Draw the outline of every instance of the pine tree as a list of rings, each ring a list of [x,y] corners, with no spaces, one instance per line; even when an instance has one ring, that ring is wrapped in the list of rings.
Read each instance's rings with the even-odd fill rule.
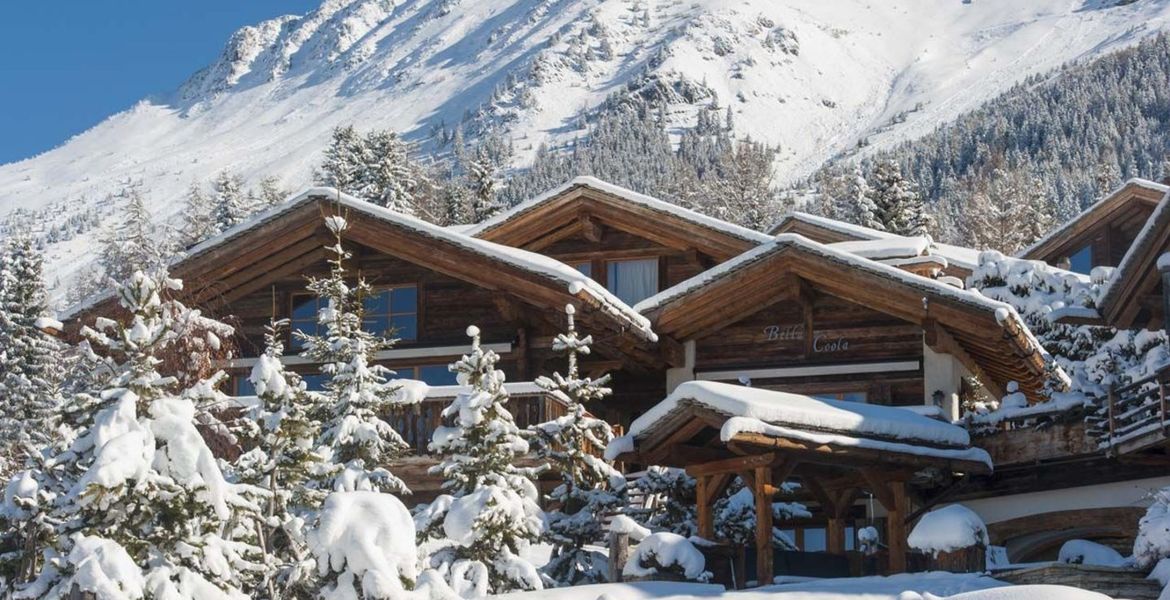
[[[98,260],[101,271],[97,287],[105,289],[107,281],[127,281],[137,270],[156,272],[165,266],[173,252],[172,238],[166,229],[155,224],[152,219],[139,186],[133,185],[126,187],[120,194],[126,202],[124,215],[118,224],[104,232],[100,239],[101,249]]]
[[[467,174],[470,191],[470,215],[473,223],[483,222],[501,211],[501,207],[496,200],[497,190],[497,185],[493,166],[486,159],[478,158],[469,165]]]
[[[774,148],[747,138],[738,142],[721,156],[717,168],[718,177],[706,181],[707,203],[702,210],[708,214],[754,229],[764,229],[778,214],[775,192],[772,188],[773,178],[773,163],[776,153]]]
[[[59,513],[60,526],[53,559],[42,567],[38,579],[15,595],[20,598],[62,597],[76,585],[90,585],[99,570],[118,558],[117,580],[147,588],[152,598],[195,599],[214,594],[237,598],[259,568],[260,550],[246,540],[232,537],[241,528],[248,531],[260,508],[249,488],[227,482],[196,426],[197,410],[191,397],[198,389],[180,390],[175,377],[158,372],[165,353],[176,340],[175,318],[189,310],[167,296],[182,285],[166,277],[153,278],[138,271],[117,288],[117,296],[129,318],[121,322],[103,318],[81,332],[118,365],[118,375],[97,398],[83,397],[78,404],[91,408],[72,444],[52,460],[69,486]]]
[[[360,185],[356,186],[355,192],[362,198],[400,213],[410,215],[415,214],[416,208],[414,195],[426,179],[421,169],[413,161],[410,156],[410,146],[391,130],[378,131],[369,131],[364,140],[366,163]]]
[[[182,242],[184,246],[190,247],[218,233],[214,217],[214,206],[212,200],[204,192],[200,185],[192,182],[186,197],[186,203],[183,214],[183,226],[181,230]]]
[[[282,360],[287,320],[272,321],[266,328],[264,353],[257,359],[249,378],[256,391],[258,404],[248,411],[241,437],[251,442],[255,447],[239,458],[236,475],[241,481],[265,490],[267,497],[261,519],[257,524],[257,543],[267,556],[266,567],[258,587],[267,599],[307,597],[311,587],[311,575],[315,570],[309,550],[305,543],[303,531],[323,502],[326,492],[313,487],[314,478],[324,465],[314,446],[319,434],[319,425],[309,417],[316,405],[297,373],[285,370]]]
[[[324,151],[325,158],[320,168],[319,177],[328,185],[348,193],[355,194],[365,175],[366,156],[365,141],[352,126],[334,128],[332,134],[331,143]]]
[[[922,235],[926,233],[927,221],[923,201],[911,182],[907,181],[902,175],[900,166],[892,161],[882,161],[875,166],[871,176],[868,197],[875,209],[874,221],[878,229],[899,235]]]
[[[445,576],[450,586],[463,597],[474,597],[511,591],[541,589],[542,581],[536,568],[521,556],[522,549],[539,540],[543,531],[543,514],[537,503],[538,493],[533,481],[538,469],[517,467],[515,461],[529,450],[528,443],[505,406],[509,396],[504,387],[504,373],[496,368],[500,356],[481,346],[478,327],[470,326],[467,332],[472,339],[472,350],[449,368],[458,374],[459,385],[469,386],[470,390],[460,394],[442,413],[443,425],[436,429],[429,449],[444,458],[431,472],[443,476],[446,493],[429,505],[420,507],[416,517],[421,541],[441,539],[443,545],[430,555],[429,564]]]
[[[608,374],[596,380],[581,376],[578,370],[578,355],[590,354],[591,336],[580,337],[575,329],[573,305],[567,305],[566,310],[568,327],[566,332],[558,335],[553,342],[554,351],[566,353],[568,360],[568,373],[537,378],[537,385],[566,404],[566,416],[534,426],[537,455],[546,461],[560,474],[562,482],[547,498],[557,509],[548,513],[546,539],[554,546],[552,557],[543,572],[560,585],[575,585],[605,581],[605,574],[595,566],[604,563],[592,552],[585,549],[586,544],[597,543],[604,537],[604,518],[624,505],[625,478],[612,464],[590,451],[606,447],[615,436],[609,424],[588,414],[585,407],[587,403],[600,401],[611,393]]]
[[[372,364],[377,353],[392,347],[395,341],[366,331],[363,327],[364,299],[373,293],[368,283],[359,276],[354,286],[347,283],[346,261],[352,256],[342,246],[342,237],[348,225],[344,217],[336,215],[326,217],[326,225],[335,237],[335,243],[326,249],[332,254],[329,277],[310,279],[307,288],[325,303],[318,313],[319,335],[295,332],[305,348],[301,356],[321,365],[321,372],[328,377],[317,401],[323,408],[314,417],[323,422],[319,443],[332,465],[321,487],[337,491],[370,490],[404,494],[410,491],[403,481],[381,466],[406,452],[408,446],[397,431],[379,415],[383,410],[399,401],[399,386],[388,379],[394,373],[383,366]]]
[[[56,412],[62,401],[61,392],[63,365],[62,346],[54,337],[43,330],[49,316],[43,281],[42,255],[29,236],[16,236],[5,241],[0,259],[0,403],[3,413],[0,417],[0,437],[9,447],[6,454],[13,457],[26,454],[49,442],[55,428]],[[12,464],[2,471],[10,474]]]
[[[287,199],[289,195],[288,191],[282,188],[278,179],[272,175],[261,180],[258,197],[257,210],[261,210],[273,207],[281,204]]]
[[[239,176],[224,170],[218,175],[213,183],[212,212],[212,220],[215,233],[219,233],[231,228],[243,221],[249,213],[250,209],[244,192],[242,180]]]
[[[657,499],[648,507],[631,510],[631,516],[653,530],[664,530],[687,537],[698,534],[697,517],[695,511],[696,481],[681,469],[656,466],[650,466],[644,475],[631,484],[646,496]]]

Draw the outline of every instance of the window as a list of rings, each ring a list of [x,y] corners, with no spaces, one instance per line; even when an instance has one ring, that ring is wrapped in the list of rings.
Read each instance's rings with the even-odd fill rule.
[[[243,396],[256,396],[256,390],[248,375],[242,375],[233,377],[233,395],[238,397]]]
[[[319,309],[323,306],[324,301],[318,297],[306,294],[293,295],[293,301],[290,322],[290,331],[294,333],[291,338],[292,342],[292,347],[298,349],[303,348],[303,343],[295,333],[300,332],[307,335],[317,335],[319,331],[318,316]]]
[[[607,289],[625,303],[632,305],[657,293],[659,284],[658,279],[659,262],[656,258],[620,261],[614,261],[607,263]]]
[[[392,335],[404,341],[413,341],[417,339],[418,327],[417,312],[417,287],[412,286],[378,289],[364,299],[364,310],[363,329],[378,335]]]
[[[863,391],[847,391],[845,392],[831,392],[814,394],[813,398],[863,403],[867,403],[867,392]]]
[[[457,385],[457,375],[449,370],[447,364],[441,365],[431,365],[423,366],[418,368],[418,378],[429,385],[432,386]]]
[[[826,529],[822,528],[804,528],[803,533],[803,538],[804,544],[802,550],[806,552],[823,552],[827,550],[827,546]]]
[[[316,374],[302,374],[301,376],[306,385],[306,389],[309,391],[323,391],[325,383],[329,380],[328,375],[318,373]]]
[[[592,277],[592,263],[588,262],[573,264],[572,267],[582,274],[588,277]]]
[[[1086,246],[1071,254],[1069,258],[1069,270],[1079,273],[1085,274],[1089,274],[1094,266],[1093,263],[1092,250],[1091,246]]]
[[[364,316],[363,321],[363,330],[378,335],[392,335],[404,341],[416,341],[418,334],[418,325],[417,286],[403,286],[399,287],[378,289],[363,299]],[[318,322],[318,312],[325,304],[326,300],[307,294],[294,295],[290,321],[291,331],[303,333],[307,335],[318,335],[324,333],[324,328]],[[297,349],[303,348],[303,343],[294,335],[292,339],[292,346]]]

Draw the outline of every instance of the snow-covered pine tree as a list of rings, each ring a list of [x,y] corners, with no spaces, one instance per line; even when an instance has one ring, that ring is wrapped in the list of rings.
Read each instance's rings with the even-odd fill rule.
[[[126,202],[122,218],[100,236],[101,249],[98,259],[100,270],[93,287],[104,290],[110,281],[127,281],[137,270],[156,272],[167,263],[173,253],[173,240],[170,232],[154,223],[146,206],[140,186],[130,185],[122,190],[120,197]]]
[[[911,182],[903,177],[900,166],[895,162],[887,160],[875,164],[869,184],[868,197],[875,208],[874,223],[882,230],[900,235],[922,235],[926,233],[927,220],[923,201]]]
[[[539,469],[518,467],[515,463],[530,447],[505,406],[509,396],[504,387],[504,373],[497,369],[498,354],[481,346],[479,329],[473,325],[466,331],[472,339],[472,351],[450,366],[461,385],[470,386],[443,411],[443,425],[436,429],[429,448],[444,458],[431,472],[443,476],[445,493],[429,505],[420,506],[415,518],[421,542],[440,540],[427,561],[443,575],[454,590],[466,598],[511,591],[541,589],[544,585],[536,567],[521,556],[525,547],[541,539],[545,518],[538,504],[538,492],[534,482]]]
[[[562,482],[547,498],[556,507],[547,513],[547,539],[554,547],[550,561],[544,568],[544,573],[559,585],[574,585],[604,581],[605,573],[597,567],[605,563],[595,553],[585,549],[585,544],[598,543],[604,536],[604,518],[617,511],[625,504],[625,478],[613,465],[596,454],[596,450],[605,448],[614,437],[610,424],[587,413],[585,404],[599,401],[610,394],[608,374],[597,379],[580,376],[577,356],[590,354],[591,336],[580,337],[576,331],[573,305],[566,305],[567,330],[554,339],[553,350],[567,354],[568,366],[566,374],[554,373],[551,377],[541,376],[535,381],[539,387],[566,404],[566,415],[534,426],[536,454],[548,462],[561,477]]]
[[[6,240],[0,258],[0,412],[0,439],[5,443],[4,456],[14,459],[27,454],[48,443],[55,428],[57,410],[62,402],[61,392],[62,374],[64,370],[61,342],[43,330],[50,325],[61,326],[49,318],[43,279],[43,261],[41,253],[29,236],[17,235]],[[10,475],[16,465],[8,462],[1,471]]]
[[[479,223],[497,214],[502,208],[497,201],[497,185],[494,166],[484,158],[477,158],[468,165],[467,179],[470,190],[470,210],[472,222]]]
[[[327,277],[310,279],[307,289],[321,299],[323,305],[318,312],[319,334],[296,333],[304,348],[301,356],[321,365],[321,372],[328,377],[321,392],[316,392],[320,409],[312,416],[323,423],[319,443],[332,466],[325,471],[320,487],[336,491],[369,490],[406,494],[409,490],[404,482],[382,466],[405,453],[409,448],[398,432],[380,414],[400,400],[400,385],[388,379],[394,372],[373,363],[376,353],[391,348],[396,341],[363,329],[364,299],[374,293],[368,283],[359,276],[353,286],[348,283],[345,262],[352,255],[342,246],[343,235],[349,225],[341,214],[325,218],[326,225],[335,238],[334,244],[328,247],[330,272]]]
[[[289,192],[281,187],[279,179],[274,176],[269,176],[262,179],[259,185],[258,202],[254,209],[257,210],[262,210],[276,206],[284,202],[289,195]]]
[[[362,136],[351,126],[338,127],[333,130],[330,145],[324,150],[324,160],[319,169],[319,178],[328,185],[348,193],[357,193],[357,189],[364,177],[364,170],[367,162],[365,142]]]
[[[63,598],[73,591],[96,592],[104,580],[137,582],[150,598],[191,599],[247,597],[242,590],[259,567],[260,549],[232,535],[240,530],[254,530],[250,523],[259,513],[253,488],[227,482],[211,452],[196,427],[196,406],[176,385],[176,378],[159,372],[160,357],[177,338],[173,317],[187,309],[168,296],[182,284],[164,276],[155,278],[138,271],[117,288],[117,296],[130,317],[121,322],[99,317],[94,328],[83,327],[83,334],[118,364],[118,375],[103,393],[70,447],[52,460],[60,471],[75,475],[58,509],[61,525],[52,558],[41,569],[38,579],[15,594],[17,598]]]
[[[189,188],[185,200],[185,205],[183,215],[183,224],[181,230],[181,243],[186,247],[190,247],[218,233],[214,218],[214,206],[212,200],[198,183],[192,183]]]
[[[733,147],[722,154],[717,165],[717,177],[705,179],[708,200],[702,211],[731,222],[755,229],[763,229],[774,219],[779,211],[773,184],[773,166],[776,150],[768,145],[746,138],[735,143]]]
[[[213,207],[212,220],[215,233],[220,233],[242,222],[251,211],[243,187],[242,179],[237,175],[228,171],[223,171],[217,176],[212,185],[213,193],[211,202]]]
[[[314,445],[319,435],[319,424],[309,417],[316,405],[297,373],[285,370],[282,360],[288,320],[274,320],[265,328],[265,350],[252,369],[249,379],[255,389],[258,401],[242,422],[242,435],[255,446],[237,460],[236,473],[239,480],[265,490],[268,495],[263,510],[263,518],[257,522],[257,543],[264,550],[267,565],[258,588],[266,599],[311,597],[313,571],[312,557],[304,535],[306,525],[319,509],[327,492],[314,488],[311,483],[324,464]]]
[[[396,132],[389,130],[375,130],[367,133],[364,141],[366,162],[360,185],[356,186],[355,193],[361,198],[403,214],[412,215],[416,213],[415,193],[426,181],[425,172],[410,158],[410,147]]]

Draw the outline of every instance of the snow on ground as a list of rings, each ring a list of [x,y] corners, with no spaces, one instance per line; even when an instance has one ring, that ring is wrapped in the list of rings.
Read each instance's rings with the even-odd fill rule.
[[[713,101],[733,108],[738,132],[782,146],[780,180],[792,180],[867,139],[871,150],[916,137],[995,96],[1028,75],[1134,44],[1170,24],[1170,0],[1151,0],[1120,6],[1108,0],[982,0],[978,2],[705,0],[682,2],[479,0],[425,0],[391,3],[374,0],[337,0],[303,17],[286,17],[239,30],[226,45],[221,56],[176,91],[144,100],[41,156],[0,167],[0,217],[16,208],[37,209],[56,203],[74,212],[96,204],[129,181],[144,180],[152,207],[159,216],[172,216],[183,204],[177,200],[193,181],[205,181],[224,168],[234,168],[253,182],[272,174],[292,189],[307,184],[332,127],[348,124],[403,130],[413,141],[433,141],[432,127],[454,127],[467,114],[488,123],[499,123],[515,142],[518,164],[528,162],[541,142],[563,143],[579,135],[577,116],[646,72],[658,78],[673,104],[668,116],[677,124],[691,124],[697,107]],[[49,273],[67,278],[93,250],[94,231],[49,248]]]
[[[691,583],[661,582],[646,582],[619,584],[604,584],[502,595],[512,600],[639,600],[663,599],[684,600],[721,596],[729,600],[932,600],[943,598],[950,600],[1109,600],[1105,595],[1059,586],[1011,586],[986,576],[935,572],[920,574],[907,574],[888,577],[870,577],[800,581],[749,590],[725,592],[719,586]]]
[[[926,513],[917,523],[907,539],[911,548],[930,553],[949,552],[979,545],[986,546],[989,542],[986,526],[978,515],[968,508],[960,504],[954,504]]]

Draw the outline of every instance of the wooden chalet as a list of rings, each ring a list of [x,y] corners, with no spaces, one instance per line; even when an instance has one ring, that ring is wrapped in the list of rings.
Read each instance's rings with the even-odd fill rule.
[[[426,401],[388,415],[417,453],[395,466],[422,501],[439,490],[425,471],[434,461],[425,451],[443,408],[459,390],[446,367],[467,350],[466,326],[478,325],[485,345],[500,354],[518,423],[536,423],[561,415],[564,408],[530,382],[565,365],[551,345],[564,326],[564,306],[575,305],[580,329],[594,337],[593,353],[581,362],[585,374],[612,373],[615,395],[589,410],[620,426],[634,426],[673,396],[680,409],[641,431],[625,459],[632,470],[652,462],[683,467],[702,478],[703,498],[712,499],[735,474],[765,496],[790,477],[806,483],[800,500],[814,507],[814,518],[782,525],[802,548],[827,552],[852,548],[855,529],[871,518],[885,527],[895,570],[905,529],[928,507],[961,498],[984,503],[989,496],[1042,493],[1053,470],[1027,480],[1030,446],[1002,441],[989,450],[997,467],[990,473],[965,440],[894,439],[880,432],[795,427],[805,439],[759,433],[723,439],[719,433],[734,415],[675,394],[699,385],[717,386],[732,394],[765,393],[768,404],[819,402],[845,412],[873,410],[876,422],[912,417],[940,426],[958,416],[960,399],[1003,395],[1015,383],[1031,403],[1066,382],[1013,309],[961,287],[977,260],[976,252],[793,212],[769,234],[751,231],[591,178],[579,178],[473,227],[438,227],[323,188],[313,188],[193,249],[171,269],[185,283],[182,299],[236,326],[235,356],[221,365],[233,376],[229,394],[248,397],[247,375],[261,349],[263,328],[271,317],[288,318],[295,329],[315,329],[318,300],[305,293],[306,277],[326,275],[324,215],[343,214],[350,224],[343,243],[354,256],[348,265],[371,283],[377,294],[367,304],[367,322],[379,332],[393,330],[400,343],[376,357],[379,363],[430,386]],[[1022,514],[993,506],[982,512],[1000,541],[1023,540],[1034,534],[1044,507]],[[117,314],[112,298],[87,303],[65,316],[67,333],[98,315]],[[926,447],[968,457],[942,460],[893,446],[862,453],[845,438]],[[314,387],[322,384],[319,367],[300,357],[291,339],[285,363]],[[1092,448],[1086,450],[1102,471],[1118,466]],[[1064,450],[1051,443],[1049,461],[1057,465]],[[834,441],[809,443],[812,434],[837,436]],[[1121,479],[1147,475],[1115,468]],[[1054,484],[1069,487],[1075,473]],[[875,511],[861,498],[873,493]]]
[[[1115,191],[1093,205],[1068,222],[1018,254],[1022,258],[1042,261],[1054,266],[1087,275],[1093,267],[1119,265],[1158,204],[1166,197],[1170,187],[1144,179],[1131,179]]]

